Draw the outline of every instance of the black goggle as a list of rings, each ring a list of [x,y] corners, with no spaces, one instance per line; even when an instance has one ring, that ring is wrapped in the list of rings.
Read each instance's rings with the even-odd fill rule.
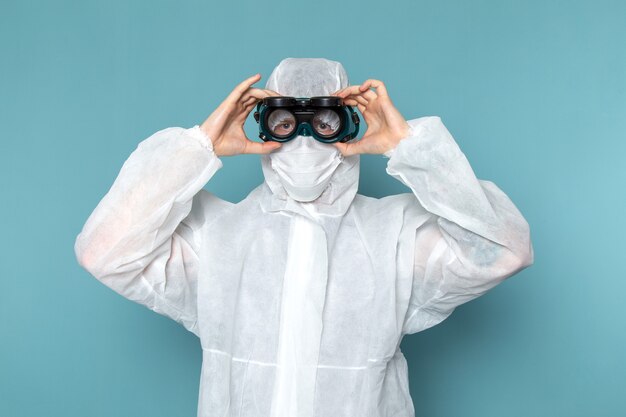
[[[300,98],[284,96],[278,97],[267,97],[258,103],[253,116],[259,125],[259,137],[265,141],[287,142],[298,136],[311,136],[315,139],[324,143],[345,142],[353,138],[358,134],[360,120],[358,114],[349,106],[343,104],[343,100],[339,97],[333,96],[319,96],[307,98]]]

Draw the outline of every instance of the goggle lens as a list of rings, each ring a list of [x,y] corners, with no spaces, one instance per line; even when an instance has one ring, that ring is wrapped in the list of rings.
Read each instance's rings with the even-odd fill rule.
[[[288,136],[295,130],[296,126],[296,119],[293,113],[287,110],[281,109],[277,109],[270,112],[268,119],[268,128],[272,135],[279,137],[284,137]]]
[[[337,112],[330,110],[327,109],[323,110],[317,111],[313,119],[312,127],[316,132],[319,135],[323,137],[331,137],[337,134],[341,126],[341,121],[340,117]]]

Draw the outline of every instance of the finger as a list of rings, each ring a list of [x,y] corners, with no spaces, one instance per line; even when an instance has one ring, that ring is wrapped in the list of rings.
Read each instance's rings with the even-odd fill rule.
[[[240,108],[244,108],[250,105],[254,105],[260,101],[262,101],[265,97],[269,97],[264,92],[258,93],[260,92],[246,92],[240,99],[237,104]]]
[[[337,142],[333,143],[333,145],[339,150],[342,155],[347,156],[347,152],[346,145],[345,143]]]
[[[348,87],[343,87],[345,88],[341,88],[337,90],[330,94],[332,95],[336,95],[338,94],[347,88]]]
[[[376,99],[378,96],[375,91],[367,89],[361,92],[361,86],[352,86],[350,90],[344,91],[340,94],[340,97],[348,97],[353,98],[360,97],[366,100],[361,102],[361,104],[367,105],[369,101]]]
[[[252,98],[251,100],[255,100],[249,102],[239,109],[236,115],[234,120],[238,121],[239,122],[245,122],[245,121],[248,117],[250,113],[256,106],[258,102],[256,99]]]
[[[359,105],[359,102],[355,100],[357,99],[351,98],[344,98],[343,101],[344,104],[350,106],[355,106]]]
[[[374,88],[376,89],[376,93],[382,96],[384,96],[388,95],[386,87],[382,81],[374,79],[367,79],[362,85],[361,83],[360,89],[361,91],[365,91],[369,89],[370,88]]]
[[[256,106],[256,102],[251,102],[241,108],[237,115],[235,116],[235,120],[240,121],[245,121],[254,107]]]
[[[368,88],[363,88],[365,85],[365,83],[358,86],[356,86],[356,90],[351,95],[355,96],[359,96],[363,97],[369,101],[376,99],[378,96],[376,92],[375,91]]]
[[[262,99],[266,97],[269,97],[270,95],[265,89],[252,88],[247,89],[242,95],[240,99],[240,101],[246,101],[249,97],[253,97],[257,99]]]
[[[343,99],[343,103],[346,105],[351,106],[357,106],[358,110],[362,113],[364,113],[365,112],[367,108],[366,106],[359,103],[354,99],[350,98],[351,99]]]
[[[353,100],[358,102],[363,105],[367,105],[369,102],[369,100],[362,95],[360,94],[354,94],[352,95],[347,95],[346,97],[342,97],[343,101],[346,102],[346,100]]]
[[[244,101],[240,101],[241,105],[245,108],[251,105],[255,104],[260,100],[255,97],[249,97]]]
[[[251,96],[242,101],[240,101],[239,104],[241,107],[245,108],[252,105],[253,106],[257,104],[259,102],[263,99],[252,96]]]
[[[246,105],[240,105],[237,109],[235,114],[233,114],[234,119],[232,119],[238,123],[243,123],[248,117],[250,113],[255,106],[256,105],[256,101],[252,101],[254,102],[247,103]]]
[[[374,90],[368,89],[361,93],[363,98],[364,97],[369,101],[376,99],[378,96],[378,95]]]
[[[273,96],[280,96],[282,95],[277,92],[273,90],[266,89],[262,90],[266,92],[270,95]]]
[[[258,101],[255,97],[251,97],[245,102],[239,102],[237,103],[233,113],[231,113],[232,120],[238,123],[242,123],[246,120],[253,108],[257,105]]]
[[[361,147],[360,145],[360,141],[357,142],[349,143],[336,142],[332,144],[345,156],[350,156],[359,153]]]
[[[236,86],[230,94],[228,98],[234,100],[238,99],[255,83],[260,80],[261,76],[260,73],[258,73],[246,79]]]
[[[341,98],[342,97],[350,95],[356,95],[362,93],[359,89],[360,85],[353,85],[345,88],[341,90],[338,94]]]
[[[369,103],[369,102],[362,97],[358,96],[351,96],[347,99],[343,99],[344,104],[350,105],[353,106],[357,106],[360,111],[363,112],[368,107]]]
[[[368,100],[360,96],[352,95],[341,99],[344,104],[353,105],[359,104],[366,105],[368,104]],[[348,103],[352,103],[353,104],[348,104]]]
[[[248,139],[243,153],[246,154],[267,154],[281,147],[283,143],[273,141],[263,142],[255,142]]]
[[[358,103],[364,106],[366,106],[369,104],[369,100],[364,97],[359,95],[354,95],[356,96],[352,96],[349,98],[354,98]]]

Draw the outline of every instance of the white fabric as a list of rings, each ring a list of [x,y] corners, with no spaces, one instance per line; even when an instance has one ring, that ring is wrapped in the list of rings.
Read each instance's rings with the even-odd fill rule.
[[[265,181],[239,203],[229,203],[202,189],[222,165],[200,127],[162,129],[141,142],[125,163],[112,186],[86,222],[74,245],[78,262],[104,284],[125,297],[173,319],[198,336],[203,350],[198,415],[202,417],[320,416],[414,416],[409,390],[407,365],[399,346],[403,336],[427,329],[448,317],[455,307],[477,297],[534,261],[528,224],[509,198],[492,182],[477,179],[464,155],[438,116],[408,120],[410,132],[389,155],[386,172],[409,187],[410,192],[378,199],[358,195],[359,156],[343,158],[319,198],[307,203],[290,198],[267,158],[261,158]]]
[[[317,199],[329,184],[333,173],[344,158],[337,148],[329,144],[324,144],[309,136],[298,136],[292,140],[286,142],[277,150],[268,155],[262,156],[264,166],[269,165],[278,175],[278,179],[288,196],[298,201],[307,202]],[[268,78],[265,88],[275,91],[283,96],[302,97],[309,97],[329,95],[333,92],[348,86],[348,77],[346,71],[339,62],[316,58],[288,58],[281,61],[274,69]]]
[[[314,404],[314,393],[321,338],[323,326],[322,314],[324,306],[327,281],[327,250],[325,233],[319,225],[302,216],[296,216],[291,223],[287,262],[283,284],[278,346],[276,378],[274,387],[271,416],[312,416]]]
[[[281,183],[288,195],[295,200],[307,202],[317,199],[328,185],[335,170],[343,160],[343,156],[336,147],[329,144],[324,144],[309,136],[298,136],[292,140],[285,143],[277,150],[268,155],[272,169],[277,173]]]

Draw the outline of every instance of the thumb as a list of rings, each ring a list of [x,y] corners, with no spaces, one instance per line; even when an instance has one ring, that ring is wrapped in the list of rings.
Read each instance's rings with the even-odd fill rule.
[[[349,156],[360,153],[360,141],[356,142],[350,143],[335,142],[333,145],[345,156]]]
[[[273,141],[263,142],[264,143],[248,140],[245,148],[243,154],[267,154],[281,147],[283,143]]]

